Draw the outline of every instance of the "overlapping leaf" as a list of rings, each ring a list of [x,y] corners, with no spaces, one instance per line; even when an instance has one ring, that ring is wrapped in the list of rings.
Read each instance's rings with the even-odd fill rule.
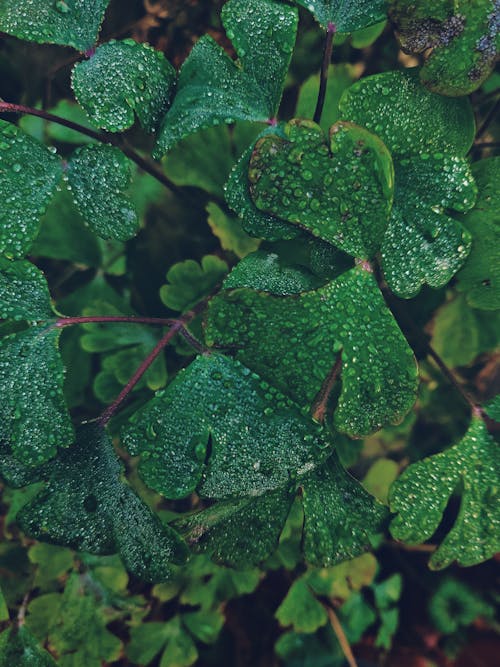
[[[18,258],[26,254],[38,231],[39,221],[62,177],[62,170],[59,158],[40,143],[27,135],[14,125],[0,119],[0,253],[10,258]]]
[[[431,538],[441,522],[443,513],[452,494],[460,488],[462,496],[459,513],[452,528],[430,560],[431,569],[442,569],[455,561],[462,566],[474,565],[493,556],[500,548],[500,517],[498,495],[500,484],[500,457],[498,445],[489,434],[482,419],[475,417],[463,439],[456,446],[411,465],[392,486],[389,498],[391,510],[399,515],[391,523],[391,532],[396,539],[411,543],[419,543]]]
[[[345,92],[340,103],[342,117],[366,127],[379,135],[393,155],[395,172],[395,194],[391,218],[382,246],[384,272],[391,289],[400,296],[409,298],[417,294],[422,284],[439,287],[447,283],[463,264],[470,249],[470,235],[460,222],[451,218],[446,212],[453,210],[462,213],[473,207],[477,190],[469,166],[464,157],[472,142],[474,131],[474,121],[468,101],[445,98],[429,92],[419,83],[416,71],[408,70],[403,72],[388,72],[363,79]]]
[[[322,429],[301,413],[297,405],[268,383],[261,380],[247,368],[227,357],[213,354],[199,357],[176,376],[173,382],[133,417],[131,426],[125,429],[124,443],[132,454],[143,454],[139,471],[147,484],[169,498],[182,498],[197,489],[201,495],[212,498],[256,495],[284,486],[291,476],[303,474],[325,458],[331,445]]]
[[[62,389],[64,377],[64,370],[58,350],[58,341],[62,329],[40,325],[0,339],[0,391],[2,398],[0,405],[0,441],[10,446],[16,458],[27,465],[39,464],[55,455],[58,446],[66,447],[73,440],[73,429],[67,411]]]
[[[72,46],[81,51],[85,51],[91,48],[96,40],[109,0],[56,0],[52,1],[42,0],[2,0],[0,7],[0,30],[20,38],[41,43],[51,43]]]
[[[386,4],[385,0],[297,0],[298,3],[313,13],[319,23],[326,28],[329,23],[333,23],[337,31],[343,33],[348,33],[374,24],[383,20],[386,16]]]
[[[166,276],[168,283],[160,288],[160,297],[165,305],[174,310],[183,311],[192,307],[213,290],[223,279],[227,273],[228,267],[226,263],[215,255],[205,255],[199,263],[193,260],[185,260],[173,265],[169,270]]]
[[[39,479],[45,481],[45,488],[23,507],[18,516],[18,522],[25,532],[38,539],[97,554],[108,554],[118,552],[128,570],[143,579],[156,582],[168,579],[172,575],[171,563],[183,563],[186,555],[186,547],[174,531],[162,525],[160,521],[121,478],[122,468],[114,452],[110,439],[99,425],[90,424],[79,429],[75,444],[60,453],[59,457],[41,467],[38,473]]]
[[[369,132],[350,123],[339,122],[332,126],[328,144],[321,128],[311,121],[293,120],[278,134],[267,134],[256,142],[249,164],[250,193],[257,208],[263,212],[295,224],[355,256],[364,258],[372,256],[378,249],[386,227],[392,202],[393,180],[392,160],[384,144]]]
[[[463,223],[472,236],[472,249],[464,266],[457,276],[457,289],[466,293],[467,302],[473,307],[488,310],[494,310],[500,308],[500,191],[498,185],[500,181],[500,157],[494,157],[474,163],[472,167],[472,173],[479,189],[479,195],[475,206],[463,219]]]
[[[56,667],[57,664],[50,654],[39,644],[37,640],[25,626],[13,627],[4,630],[0,635],[0,667],[43,667]]]
[[[96,126],[112,132],[119,132],[133,126],[135,113],[143,127],[150,132],[155,131],[160,120],[167,111],[174,89],[176,76],[175,71],[162,53],[145,44],[140,44],[130,39],[119,41],[112,40],[98,47],[88,60],[78,63],[73,70],[72,84],[76,97],[92,121]]]
[[[400,421],[414,402],[417,380],[416,367],[412,352],[383,300],[373,276],[360,266],[342,274],[335,280],[315,290],[285,297],[246,288],[228,290],[215,297],[210,304],[206,332],[208,343],[236,350],[236,358],[303,406],[311,405],[331,370],[338,354],[342,354],[342,389],[333,421],[340,431],[359,437],[379,429],[384,423]]]
[[[19,320],[38,320],[51,319],[53,315],[48,287],[43,273],[32,264],[26,260],[12,261],[0,257],[0,318]]]
[[[426,61],[420,75],[422,82],[432,90],[445,95],[455,96],[466,95],[479,88],[489,75],[495,65],[500,49],[498,6],[497,0],[456,0],[452,3],[447,0],[426,0],[416,3],[405,0],[392,0],[390,4],[390,15],[402,46],[407,53],[424,54]]]
[[[180,71],[175,99],[162,124],[155,153],[159,157],[169,150],[178,141],[200,129],[239,119],[264,121],[275,116],[281,97],[285,78],[294,44],[297,25],[297,11],[289,4],[274,0],[229,0],[223,8],[222,19],[228,36],[232,41],[238,55],[238,61],[234,62],[210,36],[204,36],[195,45]]]
[[[100,236],[107,239],[126,240],[136,234],[138,223],[137,212],[125,193],[130,184],[132,175],[130,161],[119,149],[108,145],[87,145],[76,150],[70,159],[67,169],[67,176],[75,202],[81,214],[89,226]]]

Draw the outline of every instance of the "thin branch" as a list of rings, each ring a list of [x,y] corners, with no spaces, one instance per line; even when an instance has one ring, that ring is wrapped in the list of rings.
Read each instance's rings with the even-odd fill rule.
[[[476,149],[495,148],[500,148],[500,142],[496,142],[492,141],[493,142],[487,142],[477,143],[472,146],[472,149]]]
[[[28,605],[31,593],[29,590],[24,596],[21,604],[18,611],[17,618],[17,626],[22,627],[25,623],[25,618]]]
[[[486,115],[475,136],[476,141],[484,134],[493,120],[496,116],[500,106],[500,98],[495,101],[495,102],[490,109]]]
[[[326,94],[328,79],[328,69],[331,62],[333,47],[333,40],[336,30],[335,26],[331,21],[328,24],[325,43],[323,59],[320,77],[320,85],[317,103],[313,118],[314,122],[318,123],[320,122],[324,105]]]
[[[354,656],[350,645],[344,631],[339,619],[330,603],[323,603],[326,610],[333,630],[338,640],[349,667],[358,667],[356,660]]]
[[[399,549],[410,552],[428,553],[432,553],[436,551],[438,545],[430,544],[417,544],[415,545],[407,544],[394,540],[388,540],[387,543],[391,547]]]
[[[441,372],[455,388],[462,397],[470,406],[474,414],[482,414],[481,408],[473,399],[460,383],[455,375],[445,363],[434,349],[429,342],[424,343],[429,357],[430,356],[439,368]]]
[[[324,421],[326,415],[329,397],[342,368],[342,351],[340,351],[334,364],[324,381],[312,405],[312,418],[321,423]]]
[[[76,325],[90,323],[121,323],[144,324],[164,326],[169,326],[176,322],[177,320],[170,318],[140,317],[132,316],[79,316],[75,317],[63,317],[57,320],[55,326],[59,328]]]

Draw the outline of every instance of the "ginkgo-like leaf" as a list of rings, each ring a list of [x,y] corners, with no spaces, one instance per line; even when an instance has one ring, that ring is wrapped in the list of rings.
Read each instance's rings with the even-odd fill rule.
[[[349,33],[374,24],[383,20],[386,16],[386,0],[297,0],[298,3],[313,13],[319,23],[326,28],[329,23],[333,23],[337,31],[343,33]]]
[[[45,325],[30,328],[19,333],[13,334],[0,339],[0,393],[2,397],[0,404],[0,441],[8,444],[17,459],[27,465],[39,464],[55,455],[58,446],[64,447],[71,443],[73,436],[73,428],[67,412],[63,391],[64,370],[58,350],[58,342],[61,329]]]
[[[308,584],[305,578],[301,577],[294,581],[286,596],[276,611],[275,616],[279,622],[283,627],[292,626],[296,632],[312,633],[328,622],[328,616],[324,606],[319,602]]]
[[[264,212],[296,224],[322,239],[357,257],[370,257],[377,251],[386,227],[392,202],[393,186],[393,170],[391,157],[383,143],[368,131],[350,123],[339,122],[332,126],[328,144],[322,129],[313,122],[296,119],[287,124],[280,135],[268,134],[256,142],[249,164],[250,193],[257,208]]]
[[[24,625],[17,627],[12,627],[5,630],[0,634],[0,667],[44,667],[56,667],[57,664],[53,658],[40,644],[30,631]]]
[[[161,391],[132,418],[132,424],[124,431],[124,443],[132,454],[143,454],[139,470],[146,484],[169,498],[181,498],[196,490],[205,497],[222,498],[257,495],[283,486],[291,476],[303,474],[323,459],[331,445],[322,429],[301,413],[297,405],[238,362],[218,354],[199,357],[184,370],[180,372],[166,390]]]
[[[40,469],[40,479],[45,481],[45,487],[18,513],[18,522],[25,532],[38,539],[98,554],[108,554],[118,552],[127,569],[142,579],[158,582],[170,578],[172,572],[171,563],[182,563],[186,556],[186,547],[176,533],[161,522],[122,479],[122,467],[115,454],[110,439],[99,425],[90,424],[80,428],[75,444],[60,453],[58,457]]]
[[[398,514],[391,524],[391,532],[396,539],[411,543],[419,543],[431,538],[441,522],[443,513],[453,492],[460,490],[462,497],[458,515],[452,528],[430,559],[430,568],[442,569],[455,561],[462,566],[474,565],[493,556],[500,548],[500,515],[498,497],[500,485],[500,457],[498,445],[489,434],[482,419],[475,417],[463,439],[456,445],[440,453],[413,464],[392,485],[389,497],[391,511]]]
[[[466,214],[462,221],[472,236],[472,248],[464,266],[457,275],[457,289],[466,293],[467,302],[473,307],[488,310],[494,310],[500,308],[500,193],[498,185],[500,181],[500,157],[493,157],[473,164],[471,170],[477,185],[479,194],[475,207]]]
[[[126,240],[132,237],[137,232],[138,218],[133,204],[125,193],[131,182],[131,164],[127,157],[117,148],[109,145],[87,145],[76,150],[70,159],[67,169],[67,177],[74,199],[79,211],[86,222],[98,235],[105,239]]]
[[[238,119],[265,121],[275,116],[281,97],[285,78],[294,45],[297,26],[297,10],[291,4],[273,0],[229,0],[222,10],[222,21],[238,55],[238,61],[234,62],[210,36],[204,36],[197,42],[180,70],[176,94],[171,107],[163,121],[155,151],[156,156],[160,157],[181,139],[201,129],[224,122],[229,123]]]
[[[3,0],[0,4],[0,31],[6,32],[22,39],[43,43],[51,43],[72,46],[81,51],[85,51],[91,48],[95,43],[109,0]]]
[[[40,320],[53,318],[53,314],[48,286],[43,273],[31,263],[25,260],[13,261],[0,257],[0,318],[19,320]]]
[[[120,132],[132,126],[136,114],[141,124],[147,131],[152,132],[156,129],[160,120],[167,111],[175,85],[176,74],[174,69],[162,53],[145,44],[141,44],[130,39],[119,41],[112,40],[98,47],[88,60],[76,64],[72,74],[72,85],[77,99],[96,126],[112,132]]]
[[[338,430],[359,437],[379,429],[384,423],[400,421],[414,403],[417,380],[416,366],[412,352],[383,300],[373,276],[360,266],[344,273],[335,280],[317,289],[285,297],[245,288],[226,290],[211,300],[206,329],[207,343],[236,350],[236,358],[303,406],[310,406],[320,391],[338,356],[342,355],[342,389],[335,414],[335,424]]]
[[[169,270],[166,276],[168,283],[160,288],[160,297],[165,305],[174,310],[183,311],[192,307],[213,290],[221,282],[228,272],[228,267],[226,263],[215,255],[207,255],[202,258],[201,263],[191,260],[186,260],[173,265]]]
[[[13,124],[0,120],[0,253],[10,258],[19,258],[26,254],[38,231],[40,218],[47,207],[62,176],[61,160],[39,142],[27,135]]]
[[[389,12],[403,50],[409,53],[424,54],[426,61],[420,75],[422,82],[432,90],[441,94],[453,96],[468,95],[481,86],[494,67],[500,50],[500,35],[498,25],[498,3],[494,0],[453,0],[424,0],[416,3],[405,0],[391,0]]]

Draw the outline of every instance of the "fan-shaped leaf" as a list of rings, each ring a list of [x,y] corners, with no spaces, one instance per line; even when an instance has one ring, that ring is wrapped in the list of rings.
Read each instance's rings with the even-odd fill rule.
[[[0,256],[0,318],[19,320],[40,320],[53,318],[53,314],[48,287],[43,273],[28,261],[21,260],[17,261],[10,261]]]

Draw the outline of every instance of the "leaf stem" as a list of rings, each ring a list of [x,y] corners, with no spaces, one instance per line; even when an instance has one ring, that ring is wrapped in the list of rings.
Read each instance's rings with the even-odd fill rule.
[[[79,124],[72,121],[42,110],[22,105],[14,104],[0,100],[0,113],[12,113],[29,115],[41,118],[49,122],[53,122],[78,132],[102,143],[110,144],[120,149],[125,155],[139,166],[144,171],[150,175],[171,191],[177,194],[181,191],[179,187],[173,183],[155,163],[144,157],[137,152],[127,143],[123,137],[109,133],[97,131]]]
[[[341,350],[332,368],[325,379],[312,405],[312,418],[320,423],[324,421],[326,415],[328,402],[331,392],[340,373],[342,368],[342,350]]]
[[[141,317],[131,316],[79,316],[75,317],[63,317],[57,320],[55,326],[61,328],[74,325],[90,323],[106,323],[110,322],[119,323],[148,324],[152,325],[169,326],[178,321],[177,320],[170,318]]]
[[[455,388],[462,397],[469,405],[474,415],[475,414],[482,413],[481,407],[475,403],[473,399],[460,383],[455,375],[434,349],[428,341],[425,344],[427,350],[428,356],[430,356],[443,374]]]
[[[316,108],[314,114],[313,120],[317,123],[320,122],[324,105],[326,94],[328,79],[328,69],[331,62],[333,47],[333,40],[336,30],[336,25],[329,21],[327,29],[320,78],[320,84]]]
[[[358,667],[357,662],[353,654],[351,647],[338,617],[329,599],[327,602],[323,602],[323,605],[327,613],[333,630],[337,638],[345,657],[349,667]]]
[[[496,116],[500,106],[500,97],[494,103],[489,110],[480,126],[477,131],[475,138],[476,141],[484,134],[493,120]]]

